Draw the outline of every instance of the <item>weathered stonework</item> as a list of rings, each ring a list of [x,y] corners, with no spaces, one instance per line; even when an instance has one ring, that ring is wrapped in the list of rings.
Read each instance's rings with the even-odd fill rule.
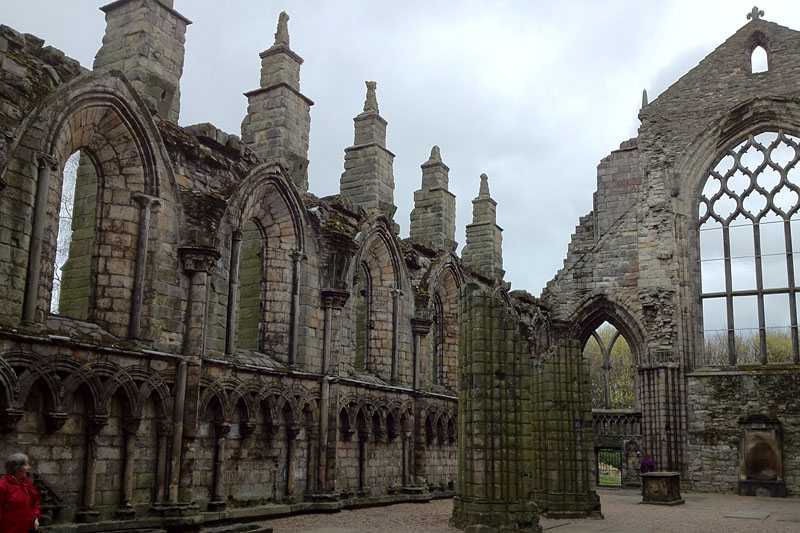
[[[107,5],[107,36],[91,73],[35,37],[0,28],[0,454],[23,449],[33,457],[47,519],[74,531],[76,522],[100,522],[89,529],[194,528],[221,520],[457,495],[452,522],[467,530],[538,528],[538,512],[553,516],[597,516],[595,445],[622,447],[622,482],[636,485],[639,455],[651,455],[660,469],[676,470],[696,490],[740,489],[744,424],[780,429],[780,480],[790,496],[800,491],[797,396],[798,359],[778,365],[707,367],[703,354],[702,304],[697,227],[698,190],[723,151],[764,130],[800,135],[800,34],[761,19],[759,14],[642,112],[640,133],[600,162],[593,212],[581,219],[563,267],[538,300],[521,290],[509,293],[502,266],[502,238],[486,176],[482,177],[461,259],[455,253],[455,205],[438,147],[423,166],[408,240],[399,240],[393,200],[393,160],[372,81],[345,160],[340,194],[321,199],[308,192],[307,156],[311,101],[299,92],[301,58],[289,48],[288,15],[281,14],[273,46],[262,54],[261,87],[250,93],[241,139],[207,124],[177,126],[186,19],[166,0],[123,0]],[[605,320],[613,324],[629,343],[636,364],[635,409],[592,413],[587,366],[580,347]],[[64,163],[80,151],[71,241],[56,313],[52,305]],[[769,71],[751,73],[747,56],[756,45],[767,47]]]

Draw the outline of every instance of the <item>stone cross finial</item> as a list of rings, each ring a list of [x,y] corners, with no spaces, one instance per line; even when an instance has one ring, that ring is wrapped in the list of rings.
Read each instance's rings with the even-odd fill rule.
[[[366,81],[367,92],[363,110],[365,112],[373,112],[377,113],[379,112],[377,99],[376,94],[376,87],[377,85],[375,81]]]
[[[427,162],[425,163],[431,163],[442,162],[440,151],[440,149],[438,145],[434,145],[431,150],[430,156]]]
[[[757,6],[754,6],[751,11],[751,12],[747,14],[747,19],[757,20],[761,20],[759,19],[764,16],[764,11],[759,9]]]
[[[484,173],[480,175],[480,180],[479,196],[490,196],[488,181],[488,176]]]
[[[289,15],[284,11],[282,11],[279,16],[277,28],[275,35],[275,40],[274,45],[282,45],[289,46],[290,42],[288,29],[288,25]]]

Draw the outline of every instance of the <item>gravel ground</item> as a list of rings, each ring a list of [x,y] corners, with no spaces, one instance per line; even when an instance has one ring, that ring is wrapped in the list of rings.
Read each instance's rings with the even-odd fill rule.
[[[599,490],[605,520],[559,520],[541,519],[540,523],[545,531],[556,533],[602,531],[608,533],[674,532],[679,533],[736,533],[741,532],[800,533],[800,498],[779,499],[743,497],[734,495],[683,493],[686,504],[673,507],[638,504],[641,499],[639,491],[625,490]],[[434,533],[459,531],[446,525],[452,511],[452,500],[447,499],[423,504],[400,504],[384,507],[350,510],[329,514],[310,514],[270,520],[262,523],[273,527],[274,533],[306,532],[311,533],[352,533],[388,531],[394,533]]]

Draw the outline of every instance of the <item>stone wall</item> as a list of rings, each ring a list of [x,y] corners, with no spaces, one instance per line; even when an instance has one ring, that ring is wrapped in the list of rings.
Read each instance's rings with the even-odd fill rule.
[[[742,429],[741,422],[753,415],[765,415],[780,422],[783,475],[788,495],[797,496],[800,492],[800,409],[797,400],[797,392],[800,388],[800,369],[793,365],[770,365],[770,367],[757,367],[702,369],[688,375],[688,391],[690,421],[688,432],[689,479],[692,487],[700,491],[737,492],[740,470],[740,442]]]

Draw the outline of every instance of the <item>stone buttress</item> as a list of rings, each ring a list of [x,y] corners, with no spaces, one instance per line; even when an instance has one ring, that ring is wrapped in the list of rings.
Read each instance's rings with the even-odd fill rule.
[[[462,262],[465,270],[472,272],[498,283],[502,281],[505,272],[502,267],[502,229],[496,224],[496,201],[491,197],[486,174],[482,174],[478,196],[473,201],[473,222],[466,227],[466,243],[462,251]]]
[[[436,251],[454,251],[457,245],[455,241],[455,195],[448,190],[449,167],[442,162],[439,146],[433,146],[429,159],[422,165],[422,183],[420,189],[414,192],[415,206],[410,215],[410,238],[413,243],[421,245]]]

